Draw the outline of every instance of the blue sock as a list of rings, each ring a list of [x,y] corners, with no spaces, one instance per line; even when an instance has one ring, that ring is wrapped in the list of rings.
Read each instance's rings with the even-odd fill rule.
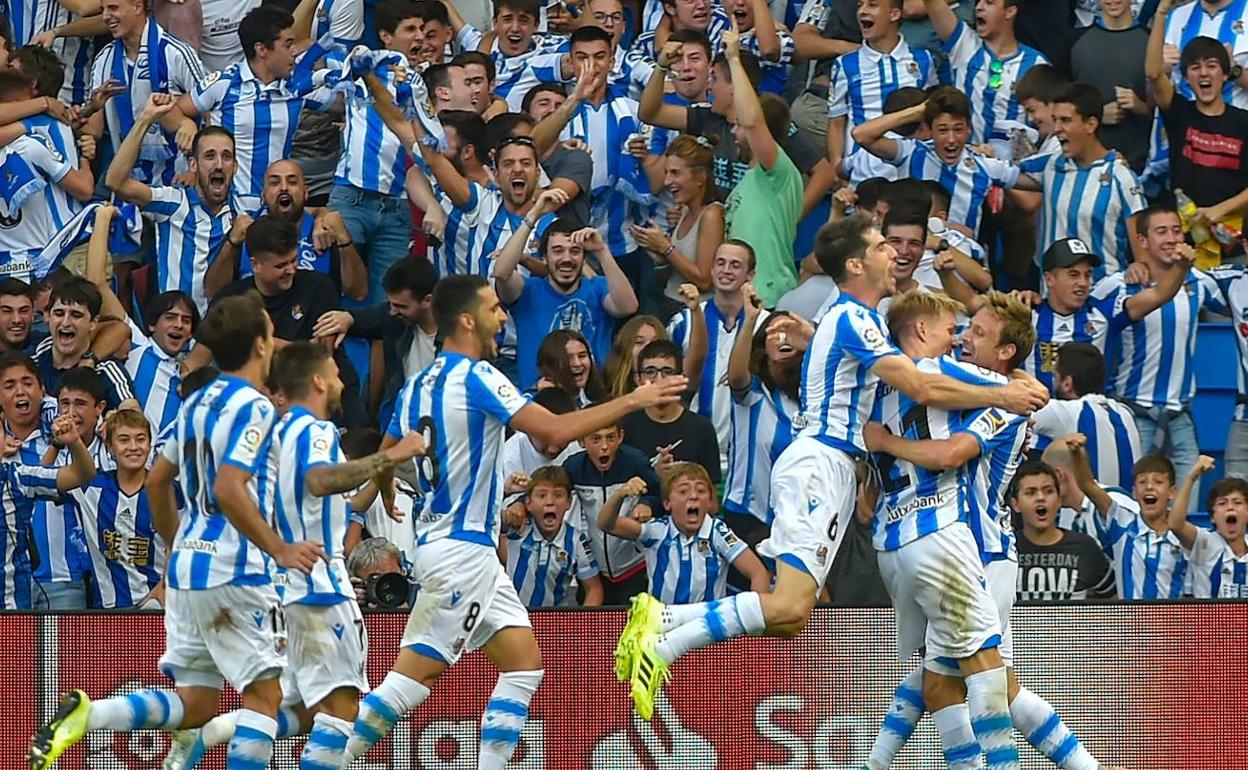
[[[260,713],[243,708],[239,713],[233,738],[229,743],[226,761],[226,770],[266,770],[272,755],[274,738],[277,730],[276,720]]]
[[[130,731],[142,729],[176,730],[180,725],[184,715],[184,708],[181,700],[174,692],[154,689],[145,689],[123,696],[92,702],[88,716],[88,730],[105,729],[116,731]]]
[[[885,716],[870,753],[868,767],[881,769],[890,767],[893,761],[913,732],[925,709],[922,691],[923,668],[921,664],[900,681],[896,689],[888,712]]]
[[[1098,763],[1065,724],[1049,703],[1031,691],[1021,687],[1010,705],[1010,711],[1015,726],[1038,751],[1064,770],[1096,770]]]
[[[348,744],[348,762],[357,758],[382,739],[406,712],[417,707],[430,693],[429,689],[419,682],[391,670],[380,685],[362,699]]]
[[[287,706],[280,707],[276,718],[277,726],[276,738],[282,738],[291,737],[300,734],[302,731],[298,713],[293,707]]]
[[[480,734],[481,743],[478,758],[478,770],[504,770],[516,749],[527,717],[530,702],[543,677],[544,671],[538,670],[505,672],[500,675],[483,715]]]
[[[670,664],[688,651],[742,635],[759,633],[766,627],[759,594],[755,592],[744,592],[733,596],[703,604],[691,605],[702,609],[698,616],[662,635],[655,646],[657,654]]]
[[[1019,754],[1013,736],[1013,725],[1010,714],[1007,693],[1007,678],[1005,668],[1001,667],[965,676],[967,699],[974,735],[984,753],[986,770],[1019,770]]]
[[[344,720],[325,713],[318,713],[315,717],[311,731],[300,758],[300,770],[339,770],[345,766],[347,760],[346,755],[347,742],[352,732],[352,724]]]

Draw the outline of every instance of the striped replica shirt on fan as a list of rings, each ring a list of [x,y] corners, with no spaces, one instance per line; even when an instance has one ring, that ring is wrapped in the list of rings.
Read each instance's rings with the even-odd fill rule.
[[[72,568],[81,568],[82,551],[76,549],[77,558],[68,559],[63,546],[57,551],[50,548],[47,535],[40,543],[40,532],[35,532],[32,527],[36,504],[46,498],[54,498],[58,495],[56,478],[58,469],[40,465],[41,455],[47,442],[32,440],[24,444],[16,458],[0,464],[0,480],[3,484],[0,502],[3,520],[0,524],[0,603],[0,610],[31,610],[32,567],[31,552],[39,554],[41,571],[50,576],[57,575],[69,580]],[[61,543],[65,542],[63,524],[58,530]],[[59,554],[60,563],[53,563]]]
[[[1060,314],[1046,301],[1032,311],[1033,326],[1036,331],[1036,343],[1031,353],[1023,362],[1023,368],[1055,394],[1054,376],[1060,347],[1067,342],[1090,343],[1105,353],[1108,321],[1097,302],[1088,301],[1075,313],[1068,315]]]
[[[1087,449],[1093,476],[1104,487],[1130,487],[1132,483],[1132,470],[1137,459],[1142,456],[1139,437],[1133,414],[1125,404],[1095,392],[1072,400],[1053,400],[1032,415],[1033,428],[1036,435],[1035,448],[1042,451],[1052,442],[1078,432],[1087,437]]]
[[[153,438],[174,421],[182,402],[178,392],[181,379],[178,357],[169,355],[127,316],[126,320],[131,330],[131,340],[130,351],[125,363],[126,369],[132,379],[134,396],[143,406],[144,413],[152,426]]]
[[[440,188],[436,190],[448,216],[442,244],[434,251],[433,262],[440,276],[471,274],[489,278],[492,269],[496,251],[500,251],[524,220],[524,216],[507,211],[502,191],[493,185],[486,187],[470,181],[470,198],[464,207],[455,206]],[[553,212],[540,218],[533,232],[535,238],[557,217]]]
[[[364,18],[364,0],[319,0],[315,12],[313,30],[311,40],[324,40],[329,35],[334,45],[349,51],[361,42],[365,29]]]
[[[1248,553],[1242,556],[1236,556],[1229,542],[1218,533],[1197,527],[1195,540],[1191,549],[1185,552],[1190,562],[1192,573],[1192,593],[1194,598],[1248,599]]]
[[[1146,524],[1135,501],[1113,498],[1113,504],[1105,517],[1098,513],[1093,518],[1097,537],[1102,547],[1111,557],[1119,598],[1125,600],[1154,599],[1177,599],[1182,597],[1189,564],[1177,537],[1173,532],[1158,533]]]
[[[770,500],[770,478],[772,466],[794,437],[793,418],[800,411],[798,403],[783,393],[769,390],[756,375],[752,380],[749,390],[742,394],[733,393],[730,416],[729,461],[724,483],[723,509],[732,513],[752,515],[762,523],[770,525],[775,515]]]
[[[13,38],[7,42],[13,50],[32,44],[37,35],[66,25],[81,18],[56,0],[10,0],[0,6],[0,13],[8,18]],[[88,37],[66,36],[57,38],[50,47],[64,67],[64,80],[57,98],[67,104],[84,104],[91,92],[91,65],[95,47],[93,39]]]
[[[222,248],[234,218],[242,211],[240,202],[232,195],[217,213],[207,210],[197,187],[154,187],[151,191],[152,199],[141,211],[156,224],[156,252],[157,292],[178,290],[190,295],[202,315],[208,310],[208,300],[204,287],[204,278],[208,268]]]
[[[515,56],[506,55],[499,48],[496,36],[488,53],[495,67],[494,96],[506,100],[510,111],[521,112],[524,96],[538,84],[566,82],[562,74],[562,62],[567,46],[567,39],[557,35],[547,40],[535,34],[530,50]],[[478,51],[484,37],[483,33],[470,24],[465,24],[456,36],[456,49],[460,51]]]
[[[72,154],[64,154],[56,148],[56,142],[47,138],[42,131],[34,131],[16,139],[0,152],[14,153],[35,173],[39,190],[25,198],[19,208],[0,221],[3,235],[0,239],[0,275],[30,281],[36,278],[31,272],[32,259],[57,238],[58,232],[82,209],[82,204],[60,187],[59,182],[78,166],[78,152],[71,142]]]
[[[636,37],[629,52],[630,57],[656,62],[659,48],[656,30],[664,15],[662,6],[659,0],[648,0],[644,16],[647,22],[641,29],[649,30]],[[712,59],[720,54],[723,49],[721,37],[723,32],[731,28],[732,20],[728,13],[720,6],[714,4],[710,10],[710,17],[707,27],[703,32],[711,43],[711,55]]]
[[[899,39],[897,46],[889,52],[879,52],[867,45],[834,60],[830,77],[827,117],[831,118],[846,117],[845,156],[849,156],[856,147],[850,134],[853,128],[883,115],[884,102],[893,92],[906,87],[924,88],[937,82],[933,58],[925,49],[912,49],[903,39]]]
[[[74,510],[82,526],[92,571],[92,609],[122,609],[135,607],[159,582],[165,561],[164,548],[156,533],[147,491],[141,487],[133,494],[128,494],[119,487],[116,470],[98,473],[86,486],[69,491],[67,508]]]
[[[718,517],[708,514],[697,532],[687,535],[678,528],[670,516],[645,522],[637,542],[645,554],[650,593],[664,603],[687,604],[712,601],[725,597],[729,566],[749,548]]]
[[[271,583],[270,556],[251,543],[227,520],[213,492],[221,466],[230,465],[250,476],[246,486],[261,512],[273,511],[275,499],[276,461],[273,437],[276,413],[270,400],[244,380],[225,373],[187,399],[176,420],[174,437],[163,446],[162,456],[178,468],[177,475],[188,505],[174,540],[166,578],[168,586],[182,590],[200,590],[225,585],[261,585]]]
[[[374,106],[370,92],[362,79],[351,83],[339,83],[337,87],[345,90],[347,118],[341,153],[335,172],[334,183],[395,198],[406,196],[404,184],[407,169],[411,163],[410,156],[397,136],[387,128]],[[421,75],[417,71],[385,66],[373,72],[384,85],[400,109],[406,113],[412,113],[417,95],[411,84]]]
[[[33,551],[39,561],[34,573],[35,580],[41,582],[58,582],[75,581],[92,570],[83,524],[67,496],[47,493],[47,488],[36,494],[28,493],[35,498],[31,528]],[[99,474],[115,468],[115,461],[107,451],[103,440],[95,438],[87,448]],[[41,456],[50,445],[42,436],[26,443],[22,449],[22,462],[41,462]],[[72,458],[68,449],[60,449],[50,466],[54,471],[71,464]],[[51,482],[51,490],[55,492],[55,473]]]
[[[1181,51],[1196,37],[1212,37],[1230,49],[1233,64],[1248,65],[1248,38],[1245,34],[1244,24],[1248,18],[1248,2],[1244,0],[1232,0],[1211,13],[1207,10],[1204,2],[1186,3],[1172,8],[1165,18],[1164,43],[1173,45]],[[1228,103],[1240,108],[1248,108],[1248,92],[1228,76],[1224,86],[1224,95]],[[1172,71],[1172,81],[1178,95],[1188,100],[1194,100],[1194,94],[1181,67],[1176,65]]]
[[[899,168],[903,177],[937,181],[952,195],[947,220],[962,223],[977,233],[985,200],[991,187],[997,185],[1007,189],[1015,186],[1020,172],[1018,168],[1005,161],[975,153],[968,148],[964,148],[961,155],[953,165],[944,164],[931,141],[920,142],[912,139],[897,139],[898,154],[890,163]]]
[[[1238,421],[1248,420],[1248,269],[1241,265],[1222,265],[1208,272],[1219,288],[1228,313],[1231,317],[1238,353],[1237,384],[1237,395],[1234,419]]]
[[[599,568],[592,555],[588,538],[565,520],[553,538],[547,539],[530,519],[520,530],[512,530],[506,534],[507,568],[522,603],[531,608],[577,606],[577,582],[599,575]]]

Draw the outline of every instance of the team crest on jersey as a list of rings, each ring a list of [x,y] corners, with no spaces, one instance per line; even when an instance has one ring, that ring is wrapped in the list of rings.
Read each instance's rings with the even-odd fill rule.
[[[560,564],[564,564],[568,561],[568,557],[565,551],[557,551],[555,558],[556,562]]]
[[[1103,186],[1109,185],[1111,178],[1109,171],[1104,171],[1099,178],[1099,183]]]
[[[965,166],[969,169],[975,169],[975,162],[973,158],[968,155],[963,162]]]
[[[291,310],[291,315],[294,320],[298,321],[302,319],[304,315],[303,307],[299,304],[295,304]]]
[[[708,541],[704,540],[699,540],[697,544],[697,549],[699,553],[704,555],[709,553],[710,549],[710,545]]]
[[[919,68],[916,62],[912,61],[908,65],[908,71],[913,75],[919,75]]]

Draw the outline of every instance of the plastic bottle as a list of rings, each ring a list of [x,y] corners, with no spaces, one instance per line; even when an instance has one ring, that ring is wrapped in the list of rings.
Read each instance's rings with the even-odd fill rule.
[[[1199,245],[1211,239],[1210,231],[1206,226],[1192,222],[1192,216],[1198,208],[1192,199],[1181,189],[1175,189],[1175,197],[1178,211],[1181,221],[1188,229],[1195,244]]]

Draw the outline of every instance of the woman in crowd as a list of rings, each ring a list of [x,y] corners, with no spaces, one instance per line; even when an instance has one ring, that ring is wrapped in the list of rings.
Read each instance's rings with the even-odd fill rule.
[[[605,390],[587,341],[583,335],[573,330],[556,330],[545,337],[538,349],[538,371],[540,376],[536,390],[553,386],[562,389],[581,407],[604,400]]]
[[[650,315],[636,315],[622,326],[616,336],[605,367],[605,379],[612,398],[617,398],[632,391],[636,386],[637,359],[641,350],[652,341],[670,339],[665,326],[657,317]]]

